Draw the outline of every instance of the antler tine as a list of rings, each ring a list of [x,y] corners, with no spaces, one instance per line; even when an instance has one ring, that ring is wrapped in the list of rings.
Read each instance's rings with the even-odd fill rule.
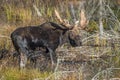
[[[85,12],[82,8],[80,15],[81,19],[80,23],[81,29],[83,29],[87,26],[88,22],[85,15]]]
[[[79,21],[76,21],[75,23],[75,27],[77,27],[79,23]]]
[[[55,8],[55,13],[58,19],[62,24],[63,22],[63,21],[59,14],[57,10]]]
[[[68,23],[70,22],[65,19],[62,19],[59,14],[57,10],[55,8],[55,14],[58,19],[63,26],[64,24],[64,27],[69,28],[71,28],[71,25]]]

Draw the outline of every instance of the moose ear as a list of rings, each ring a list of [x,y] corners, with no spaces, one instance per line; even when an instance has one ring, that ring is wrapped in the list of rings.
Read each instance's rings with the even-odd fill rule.
[[[78,27],[79,21],[76,21],[74,27]]]

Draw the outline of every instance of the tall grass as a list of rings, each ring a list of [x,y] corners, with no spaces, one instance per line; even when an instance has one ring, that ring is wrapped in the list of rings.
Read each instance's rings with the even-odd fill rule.
[[[10,50],[12,45],[10,37],[11,32],[16,28],[16,26],[4,25],[0,28],[0,50],[3,49],[5,49]]]
[[[5,12],[7,21],[8,23],[12,23],[17,24],[15,23],[29,24],[31,20],[32,16],[32,13],[30,9],[28,8],[29,9],[23,8],[19,8],[13,5],[4,5]]]

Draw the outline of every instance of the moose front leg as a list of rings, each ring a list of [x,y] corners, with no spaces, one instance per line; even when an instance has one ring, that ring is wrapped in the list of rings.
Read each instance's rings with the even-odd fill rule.
[[[56,55],[54,51],[52,49],[48,48],[49,52],[52,65],[53,66],[54,66],[57,60]]]

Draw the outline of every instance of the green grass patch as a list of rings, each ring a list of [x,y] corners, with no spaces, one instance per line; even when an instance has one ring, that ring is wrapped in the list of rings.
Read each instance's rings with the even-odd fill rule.
[[[43,79],[47,77],[52,73],[50,72],[40,72],[39,70],[35,69],[29,69],[19,70],[19,69],[15,67],[11,67],[7,68],[9,67],[6,68],[1,70],[0,73],[0,77],[2,77],[6,80],[30,80],[39,79]]]

